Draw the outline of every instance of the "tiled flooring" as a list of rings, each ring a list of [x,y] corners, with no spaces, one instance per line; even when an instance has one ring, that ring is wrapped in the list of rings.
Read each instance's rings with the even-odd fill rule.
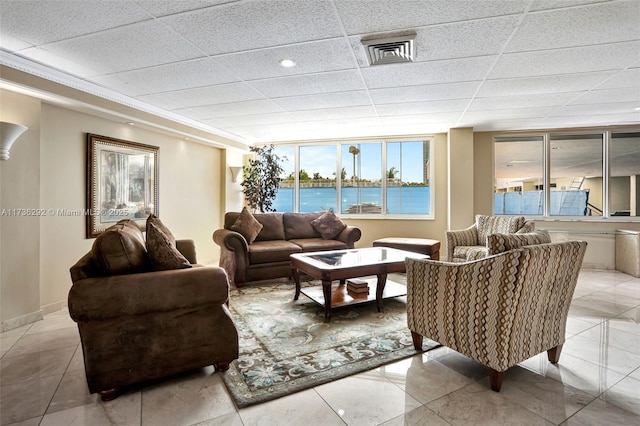
[[[82,356],[76,327],[65,311],[57,312],[34,324],[0,334],[0,424],[39,425],[303,425],[460,425],[475,424],[498,425],[640,425],[640,280],[616,271],[582,270],[567,325],[567,339],[558,365],[550,365],[543,353],[507,371],[500,394],[490,391],[486,368],[446,348],[434,351],[263,404],[239,410],[235,408],[218,373],[208,368],[152,384],[107,403],[88,393],[84,376]]]

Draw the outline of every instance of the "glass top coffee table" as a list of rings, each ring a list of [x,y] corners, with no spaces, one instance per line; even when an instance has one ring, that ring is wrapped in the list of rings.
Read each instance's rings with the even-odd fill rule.
[[[298,300],[300,292],[325,307],[325,323],[330,321],[332,307],[337,307],[366,302],[376,300],[378,311],[382,311],[382,299],[397,297],[406,295],[406,286],[387,280],[387,274],[393,272],[402,272],[406,271],[405,258],[429,259],[428,255],[421,254],[383,247],[370,247],[372,248],[351,249],[293,254],[290,256],[292,271],[296,286],[294,300]],[[377,279],[367,280],[369,287],[369,294],[353,296],[347,290],[346,279],[361,277],[375,275]],[[322,281],[322,285],[301,289],[300,280],[300,271]],[[332,284],[333,280],[340,283]]]

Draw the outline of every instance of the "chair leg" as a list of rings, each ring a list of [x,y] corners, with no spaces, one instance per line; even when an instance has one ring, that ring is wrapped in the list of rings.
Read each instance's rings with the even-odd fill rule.
[[[555,347],[548,350],[547,349],[548,360],[553,364],[557,364],[559,361],[560,356],[562,348],[562,344]]]
[[[222,372],[227,371],[230,367],[230,363],[228,362],[223,362],[215,364],[214,363],[214,367],[216,371],[220,371]]]
[[[114,388],[114,389],[107,390],[98,392],[102,401],[106,401],[105,402],[113,400],[119,397],[122,392],[122,389],[118,388]]]
[[[422,348],[423,336],[415,332],[411,331],[412,338],[414,347],[416,350],[422,350]]]
[[[496,392],[500,392],[501,387],[503,379],[503,376],[504,372],[499,372],[493,369],[490,369],[490,379],[491,389]]]

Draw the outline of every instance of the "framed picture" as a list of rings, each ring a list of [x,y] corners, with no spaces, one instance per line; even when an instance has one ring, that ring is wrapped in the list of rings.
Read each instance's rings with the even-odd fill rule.
[[[140,228],[144,229],[146,218],[151,214],[158,215],[158,147],[91,134],[87,134],[87,178],[86,187],[87,191],[86,238],[94,238],[107,228],[122,219],[134,219]]]

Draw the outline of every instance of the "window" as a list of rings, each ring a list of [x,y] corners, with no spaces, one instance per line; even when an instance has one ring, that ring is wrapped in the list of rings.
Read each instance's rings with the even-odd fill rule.
[[[610,153],[610,178],[609,182],[610,212],[610,216],[629,216],[636,217],[640,216],[640,132],[632,132],[628,133],[613,133],[611,138]]]
[[[276,152],[293,162],[283,166],[287,171],[274,203],[277,212],[319,212],[331,208],[343,215],[355,215],[371,217],[408,216],[432,216],[431,165],[430,159],[431,139],[415,141],[387,141],[383,140],[361,141],[341,141],[318,144],[276,145]]]
[[[638,203],[640,196],[636,179],[640,174],[640,132],[614,133],[604,131],[599,132],[567,134],[563,133],[551,133],[523,136],[499,136],[494,139],[495,182],[494,187],[494,214],[566,217],[582,217],[638,216]]]

